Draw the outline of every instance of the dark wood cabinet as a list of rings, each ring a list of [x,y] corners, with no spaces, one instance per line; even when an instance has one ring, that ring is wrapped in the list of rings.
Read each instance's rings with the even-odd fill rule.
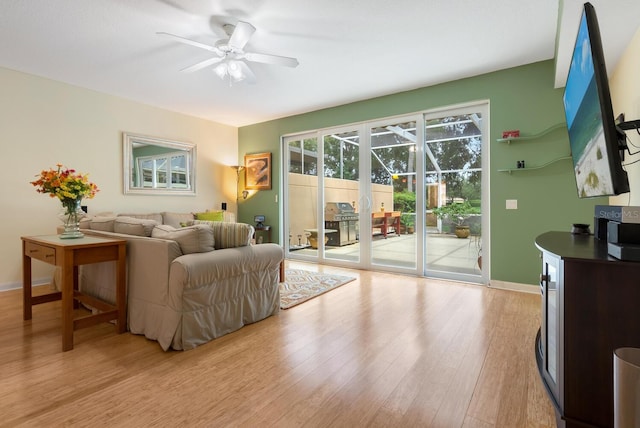
[[[542,266],[540,280],[542,299],[542,319],[540,333],[536,341],[535,351],[541,378],[556,409],[556,416],[559,427],[613,427],[613,350],[622,347],[640,347],[640,263],[620,261],[607,255],[606,242],[587,235],[576,235],[566,232],[549,232],[536,237],[536,245],[542,253]]]

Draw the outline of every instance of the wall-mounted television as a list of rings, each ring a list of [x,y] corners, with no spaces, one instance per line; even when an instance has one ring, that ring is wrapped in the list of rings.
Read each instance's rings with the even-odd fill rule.
[[[617,125],[613,112],[599,27],[594,7],[589,3],[585,3],[579,27],[563,97],[565,111],[578,194],[580,198],[616,195],[629,192],[629,184],[627,174],[622,165],[626,143],[626,135]]]

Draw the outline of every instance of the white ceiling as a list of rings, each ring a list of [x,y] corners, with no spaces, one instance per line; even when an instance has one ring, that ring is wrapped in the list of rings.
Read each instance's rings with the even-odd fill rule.
[[[582,1],[564,0],[559,13],[558,0],[394,0],[0,0],[0,66],[115,95],[162,108],[236,126],[245,125],[435,84],[553,58],[556,50],[556,34],[559,27],[557,86],[563,86]],[[210,44],[224,36],[222,24],[245,20],[258,28],[245,50],[299,58],[300,65],[295,69],[254,63],[250,65],[258,80],[255,85],[240,83],[232,86],[221,80],[209,69],[184,74],[179,70],[207,58],[208,52],[156,35],[160,30]],[[609,67],[613,67],[638,27],[640,12],[640,2],[636,0],[594,0],[602,30]]]
[[[595,9],[599,24],[608,74],[612,73],[630,41],[640,26],[640,0],[589,0]],[[560,0],[562,4],[561,8],[560,17],[556,58],[556,76],[555,83],[556,87],[564,87],[574,45],[576,34],[581,16],[584,0]]]

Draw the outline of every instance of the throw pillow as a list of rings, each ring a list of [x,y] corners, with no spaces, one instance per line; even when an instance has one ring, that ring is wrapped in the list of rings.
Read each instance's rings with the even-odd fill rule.
[[[159,223],[153,220],[136,218],[122,216],[118,216],[114,221],[114,232],[131,235],[150,237],[153,229]]]
[[[100,217],[96,216],[90,220],[90,229],[95,230],[109,232],[115,232],[115,219],[118,218],[114,216],[104,217]]]
[[[209,227],[205,225],[196,225],[177,229],[169,225],[157,225],[152,232],[152,237],[176,241],[180,247],[183,254],[200,253],[214,251],[214,237],[213,230]]]
[[[211,221],[193,220],[194,225],[207,225],[213,230],[216,249],[233,248],[250,245],[254,232],[253,226],[243,223],[234,223]]]
[[[206,212],[200,213],[196,213],[195,216],[196,220],[211,221],[218,221],[220,222],[224,220],[224,212],[222,211],[208,211]]]

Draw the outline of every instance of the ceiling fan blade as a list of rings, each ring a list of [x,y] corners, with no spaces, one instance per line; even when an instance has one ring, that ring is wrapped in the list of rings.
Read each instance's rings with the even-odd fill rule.
[[[242,50],[248,42],[252,35],[256,30],[254,26],[246,22],[238,21],[238,22],[229,40],[228,45],[235,49]]]
[[[200,48],[208,51],[216,53],[218,55],[222,56],[225,54],[221,50],[214,46],[212,46],[202,43],[176,35],[164,32],[157,32],[156,34],[169,37],[177,41],[182,43]]]
[[[225,58],[219,57],[215,57],[197,63],[191,66],[185,68],[180,71],[185,72],[194,72],[202,69],[208,66],[219,62],[223,60]]]
[[[244,81],[245,81],[249,84],[255,84],[257,80],[255,75],[248,65],[244,62],[242,61],[238,61],[238,63],[241,69],[244,76]]]
[[[246,52],[244,56],[247,60],[257,62],[269,64],[285,66],[290,67],[297,67],[299,64],[298,59],[294,58],[274,55],[257,53]]]

